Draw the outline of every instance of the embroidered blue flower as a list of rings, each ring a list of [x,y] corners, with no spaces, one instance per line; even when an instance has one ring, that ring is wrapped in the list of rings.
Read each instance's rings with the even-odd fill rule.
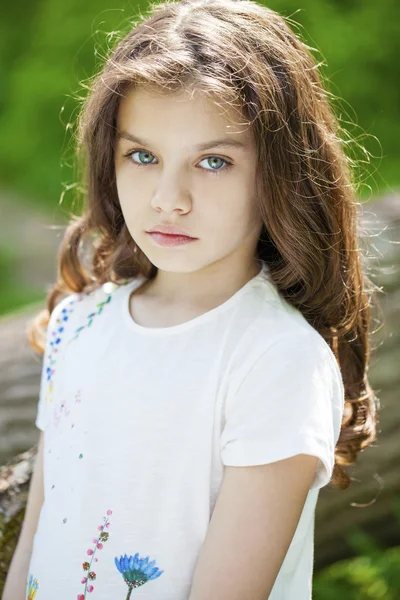
[[[164,571],[155,566],[155,560],[149,562],[149,556],[139,558],[139,553],[137,553],[133,556],[121,555],[120,559],[115,557],[115,563],[117,568],[122,575],[125,582],[129,588],[128,594],[125,600],[129,600],[131,593],[133,589],[142,585],[148,581],[158,578]]]
[[[28,588],[27,595],[27,600],[34,600],[36,596],[37,592],[39,588],[39,583],[37,578],[34,578],[32,574],[29,574],[29,579],[27,584]]]
[[[58,352],[58,348],[63,338],[59,335],[64,332],[64,325],[57,325],[51,333],[52,339],[50,339],[49,349],[50,351],[48,358],[49,363],[46,369],[47,379],[48,383],[55,371],[53,367],[56,362],[52,355]],[[56,321],[58,324],[63,322],[68,321],[70,314],[73,312],[74,308],[73,306],[77,300],[73,298],[68,302],[69,308],[63,308],[61,311],[59,316]]]
[[[62,341],[65,328],[64,323],[68,321],[75,308],[75,304],[83,300],[83,295],[77,294],[69,300],[66,307],[61,310],[56,320],[56,325],[52,331],[48,331],[47,335],[49,339],[49,351],[44,359],[46,362],[45,370],[47,383],[45,393],[44,392],[45,397],[44,401],[47,403],[52,403],[54,386],[53,376],[56,371],[55,365],[56,367],[57,358]]]

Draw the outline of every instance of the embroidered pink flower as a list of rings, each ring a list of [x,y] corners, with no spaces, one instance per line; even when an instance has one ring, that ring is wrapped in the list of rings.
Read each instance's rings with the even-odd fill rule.
[[[77,595],[77,600],[86,600],[86,593],[92,593],[94,590],[94,586],[88,581],[94,581],[97,579],[97,575],[95,571],[91,570],[92,564],[93,562],[97,562],[99,560],[95,556],[96,550],[103,550],[103,543],[107,541],[110,533],[104,531],[105,527],[109,525],[108,516],[112,514],[112,510],[107,510],[107,517],[103,517],[104,523],[103,525],[97,528],[100,532],[99,537],[92,538],[92,542],[94,543],[94,548],[87,549],[87,553],[91,558],[90,562],[84,561],[82,565],[83,570],[87,572],[87,575],[81,579],[81,583],[85,586],[82,594]]]

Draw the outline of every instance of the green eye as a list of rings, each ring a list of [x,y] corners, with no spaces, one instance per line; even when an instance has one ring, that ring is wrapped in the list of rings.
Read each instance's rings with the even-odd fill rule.
[[[147,151],[141,150],[135,150],[137,151],[133,151],[128,155],[132,156],[132,155],[137,153],[138,154],[147,155],[151,155],[151,153]],[[150,164],[149,162],[145,162],[143,163],[138,163],[141,164]]]
[[[226,163],[228,162],[219,157],[208,157],[204,159],[200,162],[203,162],[203,160],[209,161],[212,160],[221,161],[222,163]],[[217,170],[218,171],[223,170],[220,168],[216,169],[212,169],[213,171]]]

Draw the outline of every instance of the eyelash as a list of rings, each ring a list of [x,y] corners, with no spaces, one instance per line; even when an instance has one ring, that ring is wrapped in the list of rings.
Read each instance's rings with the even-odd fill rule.
[[[200,162],[209,158],[217,158],[225,162],[226,166],[217,170],[213,169],[204,169],[208,172],[213,175],[220,175],[220,174],[228,171],[231,166],[234,164],[221,157],[214,155],[209,155],[201,160]],[[134,153],[139,152],[146,152],[149,154],[153,154],[145,149],[140,148],[138,149],[134,149],[130,151],[126,154],[124,154],[124,157],[127,158],[131,157]],[[153,164],[155,163],[142,163],[142,164],[135,162],[132,159],[131,164],[137,167],[141,167]]]

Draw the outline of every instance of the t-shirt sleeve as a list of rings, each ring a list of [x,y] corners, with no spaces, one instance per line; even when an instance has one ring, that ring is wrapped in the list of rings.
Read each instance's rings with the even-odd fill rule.
[[[52,415],[54,386],[57,375],[57,363],[60,358],[62,349],[65,343],[66,326],[75,300],[76,294],[70,294],[59,302],[54,308],[50,316],[46,331],[45,350],[43,356],[38,403],[35,424],[40,430],[45,431]]]
[[[225,421],[220,440],[221,459],[224,465],[237,466],[261,465],[280,460],[302,453],[318,457],[318,465],[310,489],[321,488],[329,483],[333,472],[335,447],[339,437],[344,406],[344,389],[340,370],[333,353],[323,338],[315,331],[292,335],[286,334],[259,355],[257,359],[243,365],[242,373],[235,375],[235,384],[231,387],[226,399]]]

